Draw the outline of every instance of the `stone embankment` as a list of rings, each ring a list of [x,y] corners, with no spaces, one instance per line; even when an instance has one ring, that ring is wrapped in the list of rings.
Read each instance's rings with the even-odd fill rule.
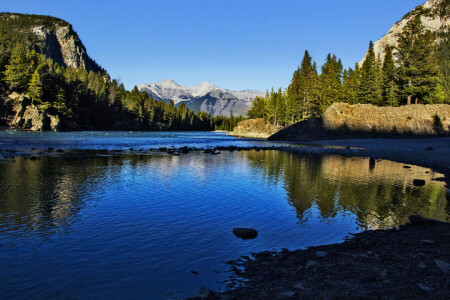
[[[259,118],[257,119],[252,119],[246,120],[239,122],[237,126],[235,127],[233,132],[230,132],[230,135],[238,137],[256,138],[265,139],[271,136],[283,128],[282,126],[273,125],[271,124],[267,124],[263,118]]]
[[[408,105],[397,107],[380,107],[367,104],[361,104],[351,105],[344,103],[334,103],[325,111],[321,117],[309,119],[292,125],[278,132],[269,138],[269,140],[307,141],[325,139],[353,138],[358,137],[435,137],[450,136],[450,105],[441,104],[435,105]]]

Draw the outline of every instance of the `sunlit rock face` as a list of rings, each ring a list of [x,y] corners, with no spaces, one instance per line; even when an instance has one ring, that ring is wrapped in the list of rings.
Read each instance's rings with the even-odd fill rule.
[[[402,33],[405,26],[411,19],[420,14],[420,17],[425,30],[429,30],[434,33],[448,32],[450,25],[450,17],[448,4],[446,4],[447,0],[428,0],[427,2],[417,7],[406,15],[399,21],[393,25],[383,37],[375,42],[374,45],[375,56],[384,59],[385,51],[387,45],[395,47],[398,45],[398,36]],[[359,63],[361,67],[367,55],[367,53]],[[440,42],[439,35],[437,36],[436,42]],[[395,53],[396,49],[394,47],[393,52]]]
[[[54,17],[35,15],[27,15],[11,13],[0,13],[0,21],[8,27],[11,33],[19,38],[26,35],[29,46],[37,52],[45,55],[61,66],[77,68],[84,68],[88,71],[100,71],[101,67],[92,59],[88,55],[85,47],[81,41],[78,35],[73,29],[72,25],[65,21]]]

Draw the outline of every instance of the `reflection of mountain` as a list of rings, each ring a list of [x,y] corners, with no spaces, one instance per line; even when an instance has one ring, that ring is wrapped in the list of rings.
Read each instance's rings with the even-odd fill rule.
[[[297,155],[284,152],[273,151],[241,153],[258,168],[262,168],[265,177],[269,180],[280,180],[284,181],[289,201],[295,207],[299,221],[304,222],[308,219],[312,207],[316,207],[323,219],[334,218],[340,213],[351,213],[355,215],[360,226],[366,228],[392,227],[407,222],[407,216],[411,214],[420,214],[425,216],[448,221],[449,217],[446,211],[445,189],[442,183],[430,180],[440,175],[427,169],[414,166],[408,169],[403,168],[403,164],[387,161],[378,161],[361,158],[353,158],[338,156],[329,156]],[[427,184],[423,187],[417,188],[413,186],[412,181],[416,178],[425,179]]]

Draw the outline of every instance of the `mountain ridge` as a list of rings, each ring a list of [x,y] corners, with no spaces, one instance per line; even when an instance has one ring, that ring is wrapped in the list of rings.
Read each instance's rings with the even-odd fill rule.
[[[146,83],[139,84],[137,87],[140,92],[144,91],[156,99],[168,102],[172,99],[177,106],[184,102],[187,107],[196,111],[203,111],[208,112],[214,116],[224,115],[228,116],[232,113],[235,115],[246,115],[251,105],[251,101],[257,96],[264,96],[265,92],[254,90],[233,91],[228,89],[224,89],[206,81],[201,82],[194,86],[188,87],[180,85],[172,79],[165,79],[155,83],[146,84]]]

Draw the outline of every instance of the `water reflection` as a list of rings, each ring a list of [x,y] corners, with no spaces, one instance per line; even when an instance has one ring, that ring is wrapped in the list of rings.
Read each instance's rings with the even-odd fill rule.
[[[442,174],[436,173],[429,169],[416,166],[410,166],[390,161],[356,157],[355,158],[332,155],[319,156],[315,155],[297,155],[290,153],[275,151],[254,151],[246,153],[241,153],[242,157],[248,159],[256,168],[260,168],[268,181],[275,180],[284,182],[289,202],[295,207],[298,219],[303,223],[307,222],[312,208],[316,208],[323,220],[329,220],[333,218],[340,212],[348,212],[354,214],[359,225],[366,229],[373,229],[391,227],[406,223],[408,215],[419,214],[441,220],[449,220],[449,204],[445,199],[445,189],[442,182],[433,181],[434,178],[442,177]],[[412,184],[414,179],[423,179],[427,184],[422,187],[416,187]]]
[[[210,155],[197,152],[179,156],[163,155],[132,155],[98,152],[78,152],[33,160],[21,158],[0,162],[0,288],[4,299],[35,298],[112,298],[166,299],[168,290],[176,291],[183,296],[193,295],[201,286],[220,287],[217,283],[228,275],[224,270],[228,268],[221,262],[257,251],[286,248],[294,249],[313,245],[340,242],[349,233],[365,228],[374,228],[402,224],[410,213],[416,213],[443,220],[447,219],[444,183],[430,180],[441,175],[420,167],[403,168],[402,164],[358,158],[295,155],[276,151],[223,152],[219,155]],[[243,241],[232,235],[232,227],[256,227],[259,232],[257,240]],[[415,178],[427,180],[424,187],[413,187],[412,182]],[[191,270],[199,271],[199,275],[194,275]]]
[[[108,188],[104,183],[119,182],[121,177],[140,175],[136,171],[145,172],[146,166],[153,171],[158,170],[154,175],[168,186],[181,165],[187,167],[197,182],[208,180],[211,170],[239,160],[242,169],[249,167],[252,176],[263,176],[268,188],[277,183],[281,183],[285,189],[287,201],[295,208],[297,217],[300,223],[306,223],[310,217],[312,208],[317,210],[323,221],[330,221],[340,213],[353,214],[361,228],[383,228],[397,225],[407,222],[407,216],[415,213],[442,220],[449,220],[449,204],[445,199],[445,189],[442,183],[431,179],[443,176],[428,169],[415,166],[404,168],[404,164],[383,160],[337,156],[298,155],[277,151],[243,151],[215,156],[193,153],[186,156],[151,155],[102,155],[97,153],[93,158],[78,155],[60,158],[46,158],[32,161],[18,157],[14,163],[4,161],[0,163],[0,227],[15,228],[26,228],[46,234],[60,230],[77,221],[80,213],[86,205],[94,205],[95,201],[88,202],[103,190]],[[422,187],[414,187],[412,183],[414,179],[424,179],[427,184]]]

